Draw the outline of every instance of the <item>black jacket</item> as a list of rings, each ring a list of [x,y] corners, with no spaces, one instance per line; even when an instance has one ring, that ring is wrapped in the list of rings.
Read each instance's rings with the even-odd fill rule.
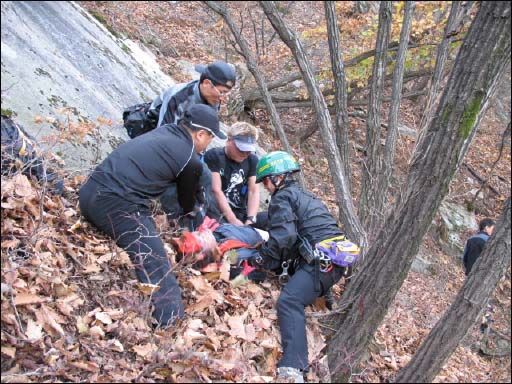
[[[192,211],[195,204],[197,191],[202,170],[202,165],[199,157],[195,151],[192,138],[186,129],[173,124],[161,126],[143,135],[137,137],[124,143],[114,150],[94,171],[91,176],[94,181],[103,187],[103,191],[119,197],[130,203],[142,205],[148,208],[150,199],[159,197],[168,187],[173,182],[177,182],[178,200],[185,213]]]
[[[220,107],[220,103],[212,106],[203,98],[200,92],[200,88],[199,79],[191,82],[177,84],[171,87],[166,90],[152,102],[150,110],[156,111],[159,107],[159,118],[157,126],[168,124],[177,124],[180,118],[182,118],[186,109],[193,104],[203,104],[209,106],[218,112]]]
[[[310,193],[301,189],[296,182],[292,181],[287,183],[272,196],[268,211],[269,215],[269,240],[261,246],[260,252],[264,267],[268,269],[275,269],[279,267],[281,262],[299,257],[298,247],[300,243],[299,235],[307,240],[311,246],[323,240],[338,236],[343,234],[325,205],[317,198]]]
[[[484,247],[486,242],[489,238],[488,234],[482,231],[476,235],[468,239],[464,252],[463,258],[463,262],[465,267],[465,271],[466,275],[468,275],[477,259],[480,255]]]

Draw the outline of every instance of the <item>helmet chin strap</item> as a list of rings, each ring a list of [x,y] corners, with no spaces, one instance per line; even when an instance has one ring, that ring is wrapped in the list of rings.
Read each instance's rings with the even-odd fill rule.
[[[281,176],[279,175],[272,175],[269,177],[271,181],[275,188],[275,192],[274,193],[278,191],[288,179],[290,174],[291,173],[286,173],[281,175],[284,176],[279,183],[278,180],[278,176]]]

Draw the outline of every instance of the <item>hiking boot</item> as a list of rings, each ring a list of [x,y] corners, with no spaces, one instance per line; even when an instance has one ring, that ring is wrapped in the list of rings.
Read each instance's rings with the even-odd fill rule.
[[[297,383],[305,383],[304,378],[302,373],[303,372],[298,369],[290,367],[281,367],[277,368],[277,370],[278,375],[277,376],[278,379],[283,379],[290,380],[290,382]]]

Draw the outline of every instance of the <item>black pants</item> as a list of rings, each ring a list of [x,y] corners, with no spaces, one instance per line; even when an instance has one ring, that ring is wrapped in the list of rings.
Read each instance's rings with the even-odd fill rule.
[[[330,272],[326,273],[320,272],[320,281],[321,291],[316,291],[314,282],[314,266],[304,265],[299,267],[284,287],[277,302],[277,311],[281,336],[281,342],[283,350],[283,354],[278,364],[278,367],[291,367],[305,371],[309,371],[307,338],[306,333],[306,327],[305,306],[312,304],[317,298],[325,294],[343,275],[343,268],[335,266]]]
[[[133,204],[117,196],[104,191],[102,187],[90,179],[80,190],[79,202],[82,215],[99,229],[115,240],[116,244],[127,252],[135,268],[138,279],[141,283],[147,283],[157,285],[161,288],[152,295],[152,302],[154,306],[153,315],[158,322],[160,326],[172,325],[179,318],[183,317],[184,312],[180,289],[174,274],[163,243],[158,233],[153,219],[149,211],[146,207]]]

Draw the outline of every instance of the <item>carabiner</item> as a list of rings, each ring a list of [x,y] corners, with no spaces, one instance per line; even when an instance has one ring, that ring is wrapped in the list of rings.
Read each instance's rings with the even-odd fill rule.
[[[281,285],[285,285],[289,280],[289,276],[287,270],[288,272],[289,265],[287,261],[283,261],[281,266],[283,270],[281,274],[279,276],[279,282]]]

